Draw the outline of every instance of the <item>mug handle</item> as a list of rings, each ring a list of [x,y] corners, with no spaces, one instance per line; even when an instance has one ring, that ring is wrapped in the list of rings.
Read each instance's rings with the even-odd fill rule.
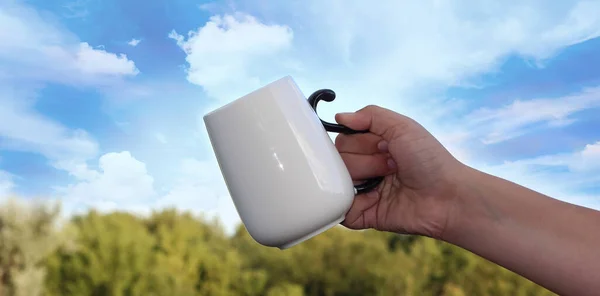
[[[308,101],[312,108],[317,114],[317,105],[320,100],[323,100],[327,102],[331,102],[335,99],[336,95],[334,91],[329,89],[321,89],[316,91],[309,96]],[[319,118],[324,127],[327,132],[332,132],[336,133],[347,134],[368,133],[370,130],[354,130],[347,127],[343,125],[335,124],[324,121]],[[383,181],[384,177],[380,176],[368,180],[361,184],[354,186],[356,194],[360,194],[365,193],[374,189]]]

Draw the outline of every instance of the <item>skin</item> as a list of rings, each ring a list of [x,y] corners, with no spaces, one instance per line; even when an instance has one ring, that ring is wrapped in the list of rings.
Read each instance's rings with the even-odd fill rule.
[[[387,176],[376,190],[357,196],[342,225],[352,229],[373,229],[398,233],[427,236],[459,246],[515,272],[560,295],[594,295],[600,287],[600,212],[560,201],[500,178],[481,172],[462,163],[455,158],[422,126],[410,118],[378,106],[368,106],[356,112],[336,114],[336,121],[353,129],[371,131],[365,134],[338,135],[335,143],[353,179],[357,181],[376,176]]]

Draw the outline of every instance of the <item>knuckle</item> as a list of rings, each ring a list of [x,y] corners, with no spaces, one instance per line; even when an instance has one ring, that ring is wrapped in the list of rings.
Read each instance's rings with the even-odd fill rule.
[[[364,111],[371,112],[375,111],[381,107],[377,107],[379,106],[372,104],[370,104],[366,106],[361,109],[360,111]]]

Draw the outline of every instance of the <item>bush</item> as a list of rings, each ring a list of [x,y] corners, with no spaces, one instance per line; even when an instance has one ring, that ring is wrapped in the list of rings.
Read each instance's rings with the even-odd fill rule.
[[[424,237],[397,235],[373,231],[351,231],[339,226],[286,251],[264,247],[253,241],[242,225],[233,237],[227,237],[219,225],[175,210],[163,210],[145,218],[119,212],[101,214],[94,211],[74,218],[61,230],[56,227],[58,208],[40,207],[25,208],[9,202],[0,213],[0,236],[1,242],[0,267],[2,278],[0,295],[121,295],[126,296],[179,295],[310,296],[314,295],[337,296],[364,295],[552,295],[552,293],[513,273],[457,247]],[[67,240],[65,234],[69,234],[72,240]]]

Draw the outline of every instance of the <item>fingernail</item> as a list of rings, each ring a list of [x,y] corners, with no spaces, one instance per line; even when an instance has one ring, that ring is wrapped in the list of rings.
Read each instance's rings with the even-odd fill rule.
[[[337,115],[342,116],[348,116],[354,114],[353,112],[340,112],[342,113],[337,113]]]
[[[387,161],[387,164],[390,169],[394,169],[398,166],[397,165],[393,159],[389,158]]]
[[[382,152],[388,152],[388,142],[384,140],[380,141],[377,145],[377,148]]]

